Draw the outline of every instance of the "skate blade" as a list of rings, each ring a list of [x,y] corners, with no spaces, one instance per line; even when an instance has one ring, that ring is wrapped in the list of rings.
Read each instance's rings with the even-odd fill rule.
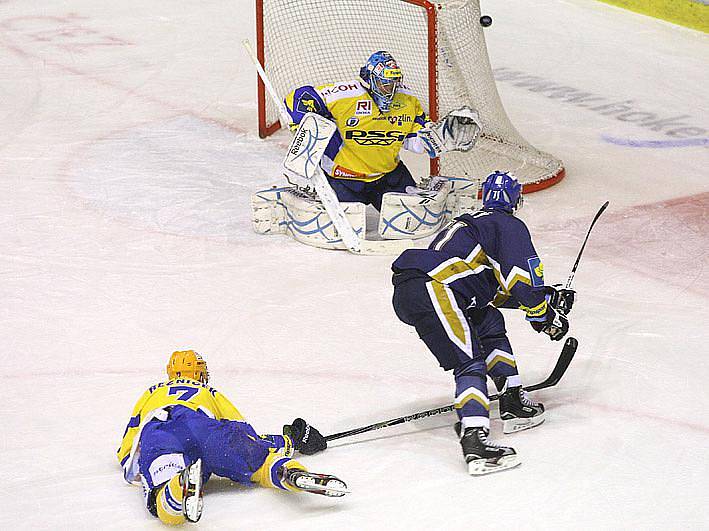
[[[340,497],[350,493],[345,483],[340,480],[333,478],[326,479],[309,476],[301,476],[296,481],[296,487],[297,487],[305,492],[322,495],[330,497]]]
[[[544,414],[528,418],[517,418],[503,421],[503,433],[508,434],[532,428],[542,424],[545,420]]]
[[[502,457],[496,460],[492,459],[488,460],[484,459],[478,459],[468,462],[468,471],[470,475],[484,475],[493,473],[513,468],[521,464],[521,462],[518,455],[515,454]]]
[[[203,507],[202,486],[202,475],[201,460],[197,460],[194,464],[189,467],[185,489],[186,491],[183,498],[183,513],[186,519],[191,522],[198,522],[201,517]]]

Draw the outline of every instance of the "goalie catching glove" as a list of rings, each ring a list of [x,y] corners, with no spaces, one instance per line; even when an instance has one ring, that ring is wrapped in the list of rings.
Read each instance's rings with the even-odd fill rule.
[[[305,455],[311,455],[324,450],[327,448],[327,442],[320,432],[309,424],[302,418],[297,418],[289,425],[283,425],[283,434],[291,439],[294,449]]]
[[[474,146],[481,131],[481,124],[478,112],[470,107],[464,106],[449,113],[442,119],[435,123],[431,122],[427,123],[425,127],[418,131],[417,135],[423,143],[427,152],[432,159],[444,153],[452,151],[469,151]]]

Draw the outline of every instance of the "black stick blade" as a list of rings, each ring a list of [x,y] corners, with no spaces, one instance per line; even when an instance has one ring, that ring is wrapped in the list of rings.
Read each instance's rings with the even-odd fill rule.
[[[565,342],[558,360],[554,368],[547,379],[543,381],[525,388],[528,391],[534,391],[550,387],[556,385],[561,379],[565,373],[575,354],[578,347],[578,341],[576,338],[569,336]]]

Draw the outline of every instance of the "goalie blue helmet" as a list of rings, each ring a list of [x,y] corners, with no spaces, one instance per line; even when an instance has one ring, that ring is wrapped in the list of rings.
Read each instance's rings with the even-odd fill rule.
[[[522,186],[512,174],[508,172],[495,171],[486,178],[482,185],[482,196],[483,208],[492,209],[498,209],[512,213],[522,206]]]
[[[403,79],[401,70],[392,55],[385,51],[377,51],[371,55],[364,66],[360,69],[360,77],[364,85],[368,90],[381,112],[385,113],[389,111],[394,96]]]

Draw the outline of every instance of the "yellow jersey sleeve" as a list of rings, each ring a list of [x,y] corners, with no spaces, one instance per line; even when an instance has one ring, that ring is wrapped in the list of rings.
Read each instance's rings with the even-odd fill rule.
[[[145,404],[150,396],[150,391],[146,390],[136,404],[133,409],[131,416],[125,429],[121,443],[116,455],[122,467],[125,463],[130,455],[134,439],[139,432],[141,424],[141,413]]]

